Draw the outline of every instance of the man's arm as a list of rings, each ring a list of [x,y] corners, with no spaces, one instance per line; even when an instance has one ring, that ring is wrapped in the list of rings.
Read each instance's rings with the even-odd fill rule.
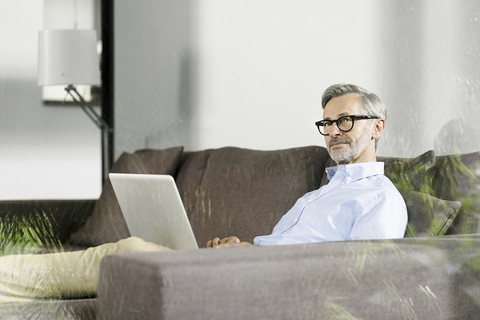
[[[213,238],[213,239],[208,241],[207,246],[207,248],[218,248],[235,247],[239,247],[252,246],[252,244],[248,242],[242,242],[238,237],[234,236],[230,236],[225,238],[221,239],[218,237]]]
[[[350,240],[375,239],[386,239],[403,238],[408,221],[407,211],[404,200],[398,192],[397,193],[386,193],[358,219],[354,223],[350,236]]]

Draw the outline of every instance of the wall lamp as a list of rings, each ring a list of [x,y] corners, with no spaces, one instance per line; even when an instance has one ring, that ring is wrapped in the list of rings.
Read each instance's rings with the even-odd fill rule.
[[[110,168],[108,153],[108,136],[113,130],[76,89],[76,85],[100,85],[100,68],[97,50],[97,35],[95,30],[68,29],[70,30],[43,30],[39,32],[38,41],[38,85],[42,86],[57,85],[65,85],[65,89],[67,93],[82,109],[101,131],[102,135],[101,147],[102,149],[102,177],[104,182],[108,176],[108,171]]]

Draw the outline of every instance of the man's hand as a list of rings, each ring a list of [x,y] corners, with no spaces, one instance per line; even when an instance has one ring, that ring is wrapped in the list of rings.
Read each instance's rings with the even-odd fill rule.
[[[222,239],[218,238],[220,237],[216,237],[213,239],[208,241],[207,246],[207,248],[218,248],[235,247],[239,247],[252,246],[252,244],[248,242],[241,242],[238,237],[232,236],[230,236]]]

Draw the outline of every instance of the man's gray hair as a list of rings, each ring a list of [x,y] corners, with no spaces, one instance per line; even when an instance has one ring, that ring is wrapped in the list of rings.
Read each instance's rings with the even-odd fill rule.
[[[352,93],[357,94],[361,96],[362,105],[367,115],[372,116],[376,116],[386,120],[387,114],[386,107],[377,95],[366,90],[356,85],[350,84],[336,84],[327,88],[324,92],[322,96],[322,108],[324,109],[329,101],[334,98],[337,97]]]

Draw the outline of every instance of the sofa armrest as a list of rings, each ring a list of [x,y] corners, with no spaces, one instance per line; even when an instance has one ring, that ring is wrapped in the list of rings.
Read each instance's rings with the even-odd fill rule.
[[[480,310],[480,302],[478,298],[480,253],[478,249],[479,238],[455,238],[441,237],[437,239],[404,239],[393,241],[360,241],[272,247],[254,247],[227,249],[207,249],[153,253],[141,253],[114,255],[103,259],[100,271],[98,294],[98,311],[101,319],[290,319],[330,319],[346,317],[367,319],[378,318],[473,318]]]
[[[0,201],[0,249],[12,244],[16,244],[21,246],[29,242],[48,247],[54,247],[65,244],[69,235],[83,224],[92,211],[96,200],[89,199],[87,200],[8,200]]]

